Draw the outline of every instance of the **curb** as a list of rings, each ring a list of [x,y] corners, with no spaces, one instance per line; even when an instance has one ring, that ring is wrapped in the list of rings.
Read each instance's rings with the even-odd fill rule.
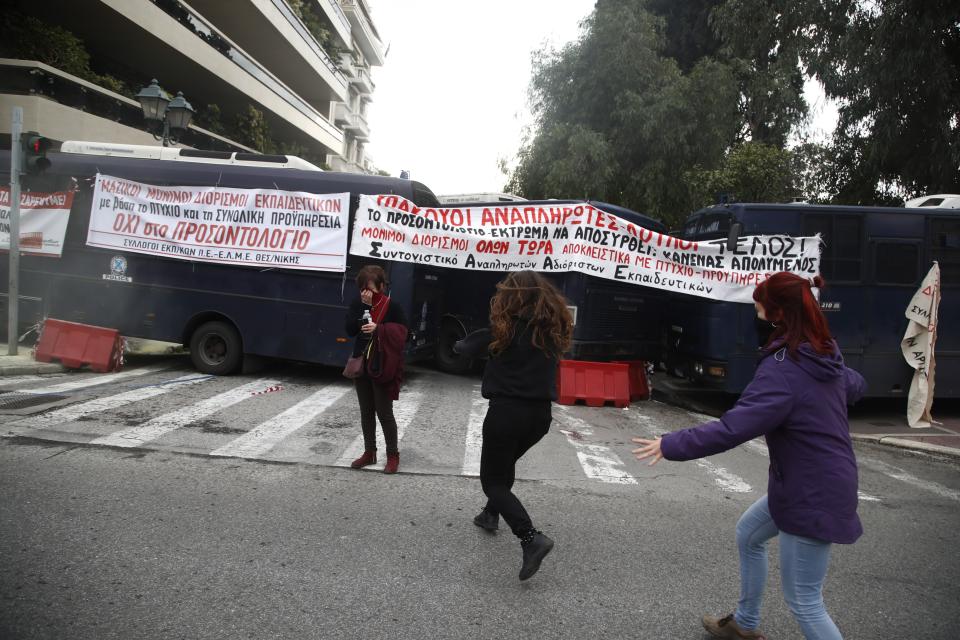
[[[0,366],[0,382],[4,376],[30,375],[58,373],[62,373],[67,370],[61,364],[45,363],[39,364],[9,365]]]
[[[879,436],[851,433],[851,439],[855,441],[865,442],[898,448],[937,454],[956,458],[960,458],[960,449],[956,448],[888,436]]]

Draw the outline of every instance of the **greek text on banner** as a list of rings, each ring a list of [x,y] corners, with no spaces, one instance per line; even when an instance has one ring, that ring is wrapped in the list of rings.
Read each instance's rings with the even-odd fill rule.
[[[346,268],[346,250],[349,213],[349,193],[319,194],[289,191],[186,186],[156,186],[98,174],[93,197],[87,241],[90,246],[180,259],[238,265],[343,272]]]
[[[19,231],[20,253],[27,255],[37,255],[53,257],[61,257],[70,211],[74,196],[74,192],[23,192],[20,199],[20,222]],[[9,251],[10,243],[10,189],[0,187],[0,250]]]
[[[540,204],[506,203],[502,206],[446,208],[422,208],[401,197],[392,195],[361,196],[349,252],[354,255],[464,269],[500,271],[532,270],[546,272],[575,271],[603,278],[727,301],[752,302],[752,289],[775,272],[787,271],[810,279],[819,272],[820,237],[756,236],[740,238],[734,251],[727,251],[726,239],[699,242],[683,240],[650,230],[585,203]]]

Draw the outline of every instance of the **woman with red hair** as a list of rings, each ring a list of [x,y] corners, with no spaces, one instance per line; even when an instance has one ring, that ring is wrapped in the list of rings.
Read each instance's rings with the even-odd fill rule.
[[[824,286],[819,276],[812,281],[782,271],[757,286],[753,296],[758,317],[773,323],[774,329],[761,354],[755,376],[733,408],[716,421],[653,439],[633,438],[641,446],[632,452],[639,459],[684,461],[717,454],[763,434],[770,456],[768,493],[747,509],[737,524],[736,535],[740,559],[740,597],[736,611],[724,617],[704,616],[702,625],[715,637],[736,639],[765,638],[758,628],[767,571],[766,542],[779,535],[780,561],[784,596],[806,639],[839,640],[842,636],[823,605],[822,586],[828,567],[831,543],[851,544],[863,533],[857,513],[857,466],[849,433],[847,406],[862,397],[866,383],[858,373],[846,367],[811,288]]]

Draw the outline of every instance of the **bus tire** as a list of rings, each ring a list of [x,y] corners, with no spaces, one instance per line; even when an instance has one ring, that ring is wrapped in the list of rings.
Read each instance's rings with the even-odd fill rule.
[[[464,330],[458,322],[443,322],[440,330],[435,355],[435,362],[438,369],[447,373],[462,374],[470,370],[471,366],[471,359],[454,352],[453,347],[456,342],[465,336]]]
[[[229,375],[238,371],[242,363],[243,357],[241,336],[234,326],[226,322],[220,321],[211,321],[203,324],[194,331],[190,340],[190,355],[194,366],[199,372],[216,375]]]

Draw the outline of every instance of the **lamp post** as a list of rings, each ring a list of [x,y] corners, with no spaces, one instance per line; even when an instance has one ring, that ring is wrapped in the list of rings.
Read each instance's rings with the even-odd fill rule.
[[[180,91],[172,101],[169,94],[160,87],[156,79],[152,79],[151,83],[142,89],[136,96],[141,105],[146,120],[155,128],[160,128],[162,132],[160,136],[151,131],[155,138],[162,141],[163,146],[171,146],[177,143],[176,134],[186,130],[195,111]]]

